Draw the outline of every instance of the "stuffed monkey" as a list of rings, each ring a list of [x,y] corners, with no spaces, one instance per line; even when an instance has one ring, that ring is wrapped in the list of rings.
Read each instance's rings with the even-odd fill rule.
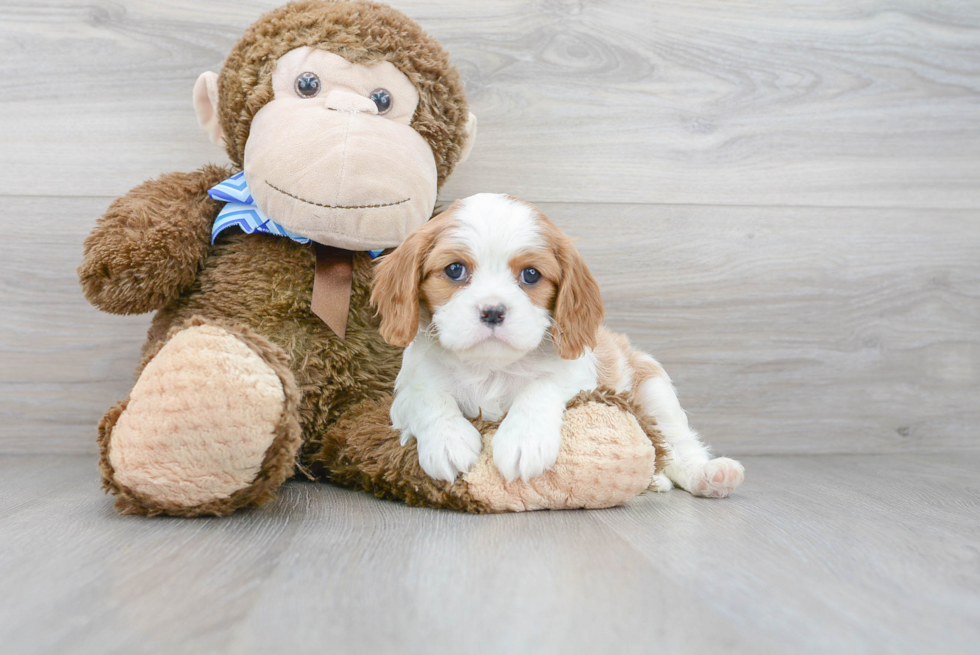
[[[453,484],[433,481],[420,470],[414,446],[402,447],[388,421],[390,394],[402,351],[385,343],[369,301],[374,257],[397,244],[432,215],[439,187],[472,147],[477,122],[467,107],[460,78],[442,47],[402,13],[378,3],[311,0],[286,5],[261,17],[234,46],[219,74],[202,74],[192,97],[199,121],[213,141],[224,143],[232,165],[164,175],[115,200],[86,240],[79,275],[84,294],[98,309],[119,314],[155,313],[132,392],[105,415],[99,427],[102,479],[121,514],[220,515],[267,502],[294,472],[414,504],[476,512],[616,505],[646,489],[663,463],[655,427],[638,422],[624,399],[601,390],[573,400],[566,414],[563,450],[555,469],[533,481],[505,484],[487,457]],[[488,441],[495,426],[479,424]]]

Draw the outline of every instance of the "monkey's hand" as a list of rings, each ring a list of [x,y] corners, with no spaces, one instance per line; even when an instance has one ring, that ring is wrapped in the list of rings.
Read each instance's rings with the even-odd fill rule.
[[[207,195],[208,189],[232,175],[231,169],[209,165],[191,173],[172,173],[144,183],[114,201],[84,242],[84,258],[78,272],[85,296],[91,303],[104,311],[119,314],[138,314],[160,309],[174,299],[195,280],[200,263],[208,253],[212,224],[221,206]]]

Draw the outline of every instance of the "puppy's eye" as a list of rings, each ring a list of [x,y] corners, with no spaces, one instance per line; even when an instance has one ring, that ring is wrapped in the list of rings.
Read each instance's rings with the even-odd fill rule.
[[[446,267],[444,271],[447,277],[455,281],[461,281],[466,275],[466,267],[462,263],[454,262]]]
[[[384,115],[392,108],[393,100],[387,89],[379,88],[373,91],[369,94],[369,98],[376,104],[379,115]]]
[[[321,84],[317,75],[311,72],[304,72],[297,77],[295,84],[295,91],[300,97],[307,98],[315,97],[320,92]]]
[[[541,276],[540,272],[536,269],[528,267],[522,270],[520,276],[520,281],[525,284],[530,285],[534,285],[540,280]]]

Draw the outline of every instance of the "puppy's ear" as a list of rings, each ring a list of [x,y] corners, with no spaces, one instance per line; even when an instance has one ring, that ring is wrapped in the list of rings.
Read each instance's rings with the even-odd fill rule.
[[[553,312],[552,336],[560,356],[565,359],[575,359],[583,355],[586,347],[595,348],[598,331],[604,319],[604,309],[599,286],[572,242],[568,237],[555,228],[553,245],[562,271]]]
[[[451,211],[458,207],[456,203],[411,233],[406,240],[390,254],[380,259],[377,266],[370,301],[381,317],[380,333],[389,344],[404,347],[413,341],[418,331],[420,316],[420,301],[419,292],[422,281],[423,265],[435,239],[449,219]]]
[[[421,269],[424,255],[428,248],[428,239],[422,234],[422,230],[416,230],[390,254],[380,259],[377,265],[370,301],[381,317],[380,332],[383,338],[391,345],[405,347],[415,338],[419,325],[419,287],[421,283]]]

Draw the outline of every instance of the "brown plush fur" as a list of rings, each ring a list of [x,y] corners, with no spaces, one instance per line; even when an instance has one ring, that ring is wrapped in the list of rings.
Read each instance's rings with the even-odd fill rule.
[[[386,395],[374,400],[366,400],[351,408],[349,413],[330,427],[316,442],[319,449],[311,454],[309,464],[312,474],[340,485],[368,492],[380,498],[404,501],[410,505],[432,507],[479,513],[491,511],[470,497],[465,483],[460,479],[452,484],[431,479],[420,467],[415,441],[403,447],[399,442],[399,432],[391,427],[389,418],[391,395]]]
[[[368,303],[372,274],[372,261],[366,253],[356,253],[354,257],[351,303],[345,340],[340,339],[310,309],[315,261],[314,247],[279,237],[257,234],[247,235],[228,231],[219,236],[209,257],[205,260],[191,289],[156,315],[152,324],[146,349],[155,348],[157,342],[164,340],[171,327],[197,315],[226,324],[246,326],[265,336],[285,352],[302,397],[299,413],[304,433],[309,436],[320,434],[353,405],[367,398],[376,398],[390,391],[400,365],[401,349],[386,344],[378,332],[378,320]]]
[[[210,165],[191,173],[170,173],[136,187],[124,196],[117,198],[84,242],[84,258],[78,272],[84,294],[91,303],[104,311],[117,314],[139,314],[160,309],[173,301],[193,283],[200,263],[208,254],[211,226],[222,205],[207,196],[207,190],[233,174],[231,169]]]
[[[460,77],[442,46],[406,16],[386,5],[360,0],[345,2],[309,0],[289,4],[267,13],[249,28],[227,57],[219,77],[220,122],[227,137],[227,152],[232,161],[240,168],[252,118],[273,96],[271,78],[275,63],[285,53],[298,47],[307,46],[325,50],[343,57],[353,63],[390,62],[417,87],[420,99],[411,125],[429,144],[436,159],[439,187],[445,181],[459,159],[465,140],[468,109]]]

